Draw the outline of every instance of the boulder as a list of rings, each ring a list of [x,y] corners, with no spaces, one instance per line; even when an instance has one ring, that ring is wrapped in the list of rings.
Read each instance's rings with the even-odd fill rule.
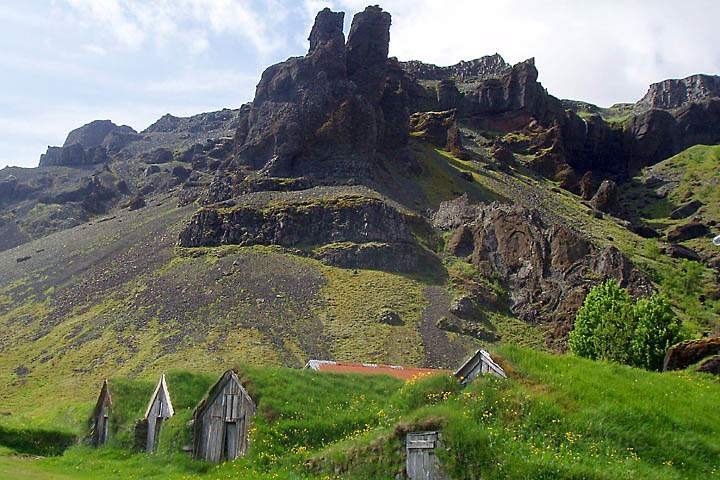
[[[191,170],[186,168],[182,166],[174,166],[171,172],[173,176],[181,181],[182,181],[188,178],[192,172]]]
[[[471,224],[478,216],[482,209],[480,205],[471,202],[467,193],[466,193],[452,200],[442,202],[437,211],[433,213],[432,220],[433,226],[441,230],[445,230],[456,229],[467,224]]]
[[[680,225],[674,228],[667,233],[667,238],[669,242],[675,243],[706,236],[710,234],[710,229],[704,224],[697,222],[691,222],[686,224]]]
[[[672,219],[679,219],[686,218],[695,213],[699,208],[703,206],[703,203],[698,200],[694,200],[677,208],[671,212],[670,217]]]
[[[399,314],[395,311],[390,309],[383,309],[380,313],[378,320],[379,323],[394,326],[401,326],[405,324],[405,323],[401,318]]]
[[[703,361],[698,367],[696,371],[700,372],[709,373],[716,375],[720,375],[720,355],[715,355]]]
[[[170,162],[173,160],[173,154],[170,150],[163,148],[159,148],[148,153],[143,156],[143,160],[147,163],[152,164],[162,164]]]
[[[467,295],[463,295],[453,299],[449,307],[449,312],[460,318],[471,319],[478,317],[479,312],[473,298]]]
[[[146,206],[146,202],[143,196],[141,195],[137,195],[132,198],[127,204],[127,206],[128,210],[132,211],[140,209],[145,207]]]
[[[673,258],[685,259],[695,261],[700,261],[701,259],[700,255],[695,251],[687,247],[680,245],[675,244],[671,244],[665,249],[665,253],[669,256]]]
[[[144,170],[144,174],[147,178],[148,177],[161,171],[159,166],[155,165],[150,165]]]
[[[661,236],[659,232],[651,227],[643,223],[631,223],[629,230],[638,235],[644,238],[658,238]]]
[[[710,337],[702,339],[683,341],[671,347],[666,354],[663,365],[663,370],[666,371],[684,369],[699,362],[708,357],[720,354],[720,337]]]
[[[607,213],[612,213],[617,210],[618,206],[619,195],[617,185],[613,180],[605,179],[600,185],[597,191],[589,202],[597,210]]]

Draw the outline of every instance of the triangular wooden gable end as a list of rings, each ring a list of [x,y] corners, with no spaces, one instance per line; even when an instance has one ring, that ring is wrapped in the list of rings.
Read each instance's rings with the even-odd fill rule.
[[[473,380],[478,376],[485,373],[490,373],[499,377],[507,378],[503,369],[495,362],[487,351],[480,349],[475,352],[454,374],[461,384],[465,385]]]
[[[217,396],[222,390],[225,384],[231,381],[235,382],[239,387],[240,391],[246,399],[250,401],[254,406],[254,402],[241,383],[237,374],[234,370],[227,370],[221,377],[210,389],[206,396],[197,406],[193,414],[193,418],[195,419],[200,417],[208,405],[212,404]]]
[[[162,416],[164,418],[171,418],[174,414],[174,410],[164,374],[162,374],[158,383],[150,399],[144,415],[144,419],[147,420],[153,406],[158,396],[162,395],[166,402],[163,403],[165,410]]]

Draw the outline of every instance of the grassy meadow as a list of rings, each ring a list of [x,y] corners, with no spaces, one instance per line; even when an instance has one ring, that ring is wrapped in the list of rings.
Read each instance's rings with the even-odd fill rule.
[[[451,478],[516,479],[661,479],[720,478],[720,412],[716,407],[720,384],[714,377],[692,373],[655,373],[613,364],[548,354],[524,348],[506,346],[494,353],[509,374],[508,380],[485,376],[464,389],[449,375],[417,379],[404,383],[390,377],[327,374],[284,368],[238,367],[244,384],[258,404],[248,456],[234,462],[217,466],[191,460],[183,450],[190,442],[188,423],[194,407],[216,379],[206,374],[174,371],[166,376],[177,414],[163,426],[157,454],[138,453],[133,447],[133,429],[154,386],[152,380],[111,379],[111,386],[116,407],[109,445],[95,450],[81,442],[88,423],[67,424],[61,428],[36,430],[29,424],[3,422],[0,428],[0,478],[169,478],[173,479],[266,478],[372,478],[391,479],[403,471],[403,438],[408,431],[441,429],[444,442],[438,454]],[[69,437],[71,446],[63,452],[47,447]],[[14,432],[22,436],[23,441],[10,442]],[[85,405],[85,417],[93,405]]]

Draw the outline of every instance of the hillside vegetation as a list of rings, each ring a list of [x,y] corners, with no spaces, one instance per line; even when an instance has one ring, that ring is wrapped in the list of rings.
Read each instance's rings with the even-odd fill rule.
[[[659,479],[720,478],[720,415],[713,405],[720,392],[720,384],[703,374],[668,373],[662,374],[566,356],[556,356],[516,347],[504,347],[496,354],[510,374],[509,380],[485,377],[463,389],[449,376],[416,379],[404,384],[390,377],[325,374],[288,369],[241,368],[241,378],[258,405],[248,456],[230,464],[212,466],[191,460],[180,450],[189,443],[187,423],[194,407],[214,378],[204,374],[174,371],[167,376],[177,414],[162,429],[157,455],[132,452],[132,429],[153,387],[153,381],[116,379],[110,381],[117,407],[109,446],[98,449],[73,445],[60,456],[36,459],[18,454],[36,454],[31,441],[6,448],[0,459],[0,478],[90,478],[102,474],[104,478],[224,478],[234,475],[256,478],[393,478],[403,470],[403,441],[405,432],[441,428],[443,435],[442,463],[453,478]],[[1,427],[42,439],[47,435],[83,435],[92,402],[77,404],[77,419],[57,429],[33,433],[32,423]],[[52,416],[38,419],[52,425]]]

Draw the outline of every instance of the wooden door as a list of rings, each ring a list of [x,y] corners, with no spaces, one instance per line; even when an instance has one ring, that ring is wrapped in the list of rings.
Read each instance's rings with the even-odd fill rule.
[[[409,433],[406,438],[406,448],[407,454],[406,469],[409,480],[443,480],[447,479],[442,470],[438,459],[435,453],[435,449],[439,444],[439,432],[416,432],[414,433]]]
[[[109,419],[108,415],[104,414],[100,415],[98,423],[98,445],[103,445],[106,443],[108,436],[108,423]]]

